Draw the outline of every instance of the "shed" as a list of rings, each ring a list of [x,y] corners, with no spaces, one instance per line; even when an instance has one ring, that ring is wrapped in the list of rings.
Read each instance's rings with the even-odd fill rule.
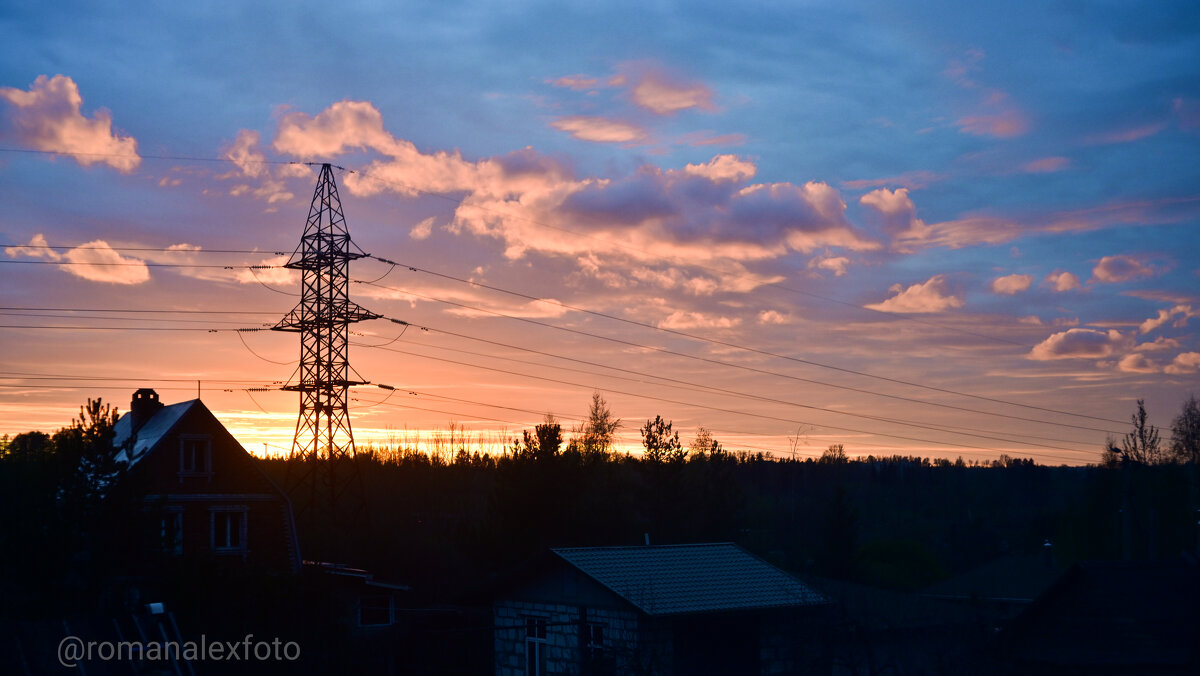
[[[807,624],[829,603],[823,596],[799,580],[730,542],[680,545],[552,549],[547,557],[527,571],[493,601],[495,672],[502,675],[566,673],[741,674],[795,673],[802,654]]]

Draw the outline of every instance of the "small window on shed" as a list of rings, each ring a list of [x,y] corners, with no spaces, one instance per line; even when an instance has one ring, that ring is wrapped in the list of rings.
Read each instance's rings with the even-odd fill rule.
[[[391,595],[385,594],[362,594],[359,599],[359,626],[385,626],[393,623],[393,599]]]

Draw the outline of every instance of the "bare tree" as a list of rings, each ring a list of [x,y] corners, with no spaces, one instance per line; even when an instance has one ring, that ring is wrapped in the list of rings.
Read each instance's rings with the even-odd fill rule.
[[[1160,436],[1158,428],[1148,423],[1144,400],[1137,399],[1137,411],[1130,417],[1134,429],[1123,437],[1121,444],[1121,452],[1127,460],[1142,464],[1160,464],[1169,461],[1160,443]]]
[[[1175,460],[1182,463],[1200,464],[1200,405],[1197,401],[1196,397],[1193,393],[1183,405],[1181,412],[1172,422],[1172,442],[1171,451]]]

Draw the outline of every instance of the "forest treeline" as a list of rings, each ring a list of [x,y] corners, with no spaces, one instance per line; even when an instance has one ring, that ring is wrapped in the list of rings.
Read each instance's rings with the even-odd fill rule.
[[[1168,442],[1146,423],[1141,401],[1128,436],[1110,443],[1100,464],[1078,467],[1038,465],[1031,460],[1002,457],[985,464],[902,456],[850,456],[841,445],[830,446],[820,457],[801,460],[728,450],[704,430],[685,446],[671,422],[658,417],[640,426],[644,454],[617,453],[612,444],[620,424],[597,394],[585,425],[571,431],[549,418],[496,454],[472,450],[465,441],[434,454],[408,447],[361,447],[355,457],[338,460],[337,475],[358,477],[343,505],[361,497],[362,510],[307,527],[300,520],[299,540],[305,559],[317,551],[410,587],[433,602],[479,598],[495,580],[553,547],[732,541],[790,571],[897,589],[917,589],[1009,554],[1040,552],[1049,540],[1061,567],[1078,560],[1169,557],[1197,546],[1195,513],[1200,504],[1200,464],[1186,434],[1200,429],[1194,396],[1185,406]],[[79,483],[106,462],[115,412],[96,401],[84,408],[79,419],[54,435],[31,433],[4,440],[0,452],[0,495],[7,517],[0,525],[3,579],[20,582],[22,599],[53,598],[61,582],[118,570],[130,544],[95,537],[105,524],[120,523],[124,513]],[[277,458],[257,461],[283,487],[300,461]],[[307,497],[299,489],[290,495],[298,508]]]

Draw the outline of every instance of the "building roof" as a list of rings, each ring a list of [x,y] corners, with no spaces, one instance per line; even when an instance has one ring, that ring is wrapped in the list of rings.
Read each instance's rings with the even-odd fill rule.
[[[805,606],[828,603],[822,595],[783,571],[731,543],[707,543],[701,544],[627,547],[573,548],[553,549],[554,554],[649,615],[668,615]]]
[[[130,468],[148,454],[146,453],[157,444],[193,406],[202,406],[199,399],[192,400],[164,406],[156,411],[153,416],[137,429],[133,439],[132,447],[126,447],[133,431],[133,414],[129,411],[121,417],[114,427],[114,447],[121,449],[116,456],[116,460],[128,462]]]

